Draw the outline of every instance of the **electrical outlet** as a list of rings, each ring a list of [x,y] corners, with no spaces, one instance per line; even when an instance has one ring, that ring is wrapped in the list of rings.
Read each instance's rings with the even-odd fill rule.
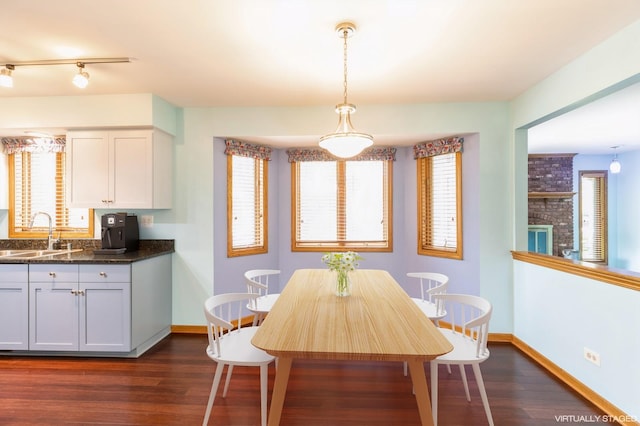
[[[586,347],[584,347],[584,358],[594,364],[598,366],[600,366],[601,358],[600,360],[600,355],[596,352]]]
[[[142,215],[141,218],[141,226],[145,228],[149,228],[153,227],[153,216],[151,215]]]

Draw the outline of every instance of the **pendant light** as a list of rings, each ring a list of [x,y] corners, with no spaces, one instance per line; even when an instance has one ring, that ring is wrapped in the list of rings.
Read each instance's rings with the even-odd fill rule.
[[[617,158],[617,151],[614,155],[614,159],[610,162],[609,169],[611,173],[616,174],[620,173],[621,169],[621,165]],[[620,146],[615,146],[611,147],[614,151]]]
[[[358,154],[364,149],[373,144],[373,138],[370,134],[360,133],[355,131],[351,122],[351,114],[356,113],[356,106],[348,103],[347,96],[348,91],[347,78],[347,39],[355,33],[355,25],[351,23],[347,22],[337,25],[336,30],[343,39],[343,103],[336,105],[335,110],[339,115],[339,121],[336,131],[320,138],[319,145],[337,157],[344,158],[349,158]]]
[[[15,68],[14,65],[10,64],[6,64],[4,69],[0,70],[0,87],[4,87],[11,88],[13,87],[13,83],[12,70],[16,69]]]

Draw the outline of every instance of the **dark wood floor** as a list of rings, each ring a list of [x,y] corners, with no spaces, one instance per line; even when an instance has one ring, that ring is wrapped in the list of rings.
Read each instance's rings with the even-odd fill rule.
[[[202,421],[215,365],[205,354],[206,336],[173,334],[138,359],[65,358],[0,356],[0,425],[58,425],[62,424],[103,425],[199,425]],[[281,424],[306,426],[401,425],[419,425],[419,417],[409,378],[403,376],[401,363],[375,363],[294,361],[287,392]],[[573,424],[559,421],[556,416],[586,416],[590,421],[602,413],[551,376],[509,344],[492,344],[490,359],[481,365],[496,426]],[[259,425],[259,382],[257,368],[239,368],[235,369],[227,399],[217,398],[210,421],[211,425]],[[468,370],[472,401],[467,403],[457,369],[450,376],[442,366],[440,381],[440,426],[472,426],[487,424],[472,372]],[[275,370],[271,367],[269,389],[272,389]]]

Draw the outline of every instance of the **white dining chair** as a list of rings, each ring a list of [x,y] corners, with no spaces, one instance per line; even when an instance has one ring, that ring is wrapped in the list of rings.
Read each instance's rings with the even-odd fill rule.
[[[247,305],[247,309],[254,313],[253,325],[255,326],[260,324],[269,312],[279,296],[279,293],[269,293],[269,277],[280,274],[280,270],[264,269],[248,270],[244,275],[247,292],[258,296],[251,299]]]
[[[408,277],[416,279],[420,290],[419,297],[413,297],[411,298],[427,317],[437,325],[439,320],[447,315],[441,300],[434,299],[433,295],[446,293],[449,285],[449,276],[440,273],[428,272],[412,272],[407,274]],[[407,363],[403,362],[403,370],[404,376],[407,376]]]
[[[438,328],[454,347],[452,351],[430,361],[432,413],[435,426],[437,426],[438,406],[438,368],[439,364],[452,365],[459,365],[467,401],[471,401],[465,370],[465,365],[471,365],[474,373],[489,425],[493,426],[493,421],[486,391],[480,368],[480,364],[489,358],[490,353],[487,347],[488,332],[492,309],[490,302],[478,296],[459,294],[439,294],[433,296],[443,302],[448,313],[446,319],[449,324],[446,328],[440,327]]]
[[[412,297],[412,299],[420,308],[424,312],[426,316],[437,324],[438,320],[446,316],[446,311],[444,308],[442,300],[432,298],[436,294],[443,294],[447,292],[449,281],[449,276],[440,273],[428,272],[414,272],[406,274],[408,277],[417,279],[419,281],[420,297]]]
[[[261,422],[262,426],[267,426],[267,401],[268,365],[276,359],[264,351],[253,346],[251,340],[259,327],[253,326],[242,326],[242,319],[247,301],[255,298],[255,294],[243,293],[228,293],[209,297],[204,303],[204,312],[207,320],[208,342],[206,353],[217,364],[204,419],[202,424],[207,426],[225,365],[228,368],[222,398],[226,397],[234,366],[256,366],[260,368],[260,392]]]

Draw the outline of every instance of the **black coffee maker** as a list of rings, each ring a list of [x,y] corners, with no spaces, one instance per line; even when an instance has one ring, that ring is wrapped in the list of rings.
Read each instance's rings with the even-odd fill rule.
[[[116,254],[138,250],[139,240],[139,229],[137,216],[124,213],[110,213],[102,216],[101,221],[101,232],[102,248],[94,252],[98,254]]]

